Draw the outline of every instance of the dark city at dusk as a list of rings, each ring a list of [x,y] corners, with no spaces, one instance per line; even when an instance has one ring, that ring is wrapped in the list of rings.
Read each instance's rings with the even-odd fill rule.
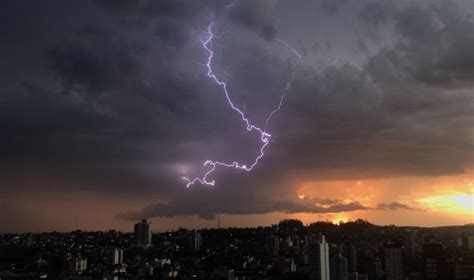
[[[237,280],[266,279],[354,280],[474,280],[474,1],[466,0],[81,0],[5,0],[0,5],[0,280],[21,279],[121,280],[126,279],[214,279]]]

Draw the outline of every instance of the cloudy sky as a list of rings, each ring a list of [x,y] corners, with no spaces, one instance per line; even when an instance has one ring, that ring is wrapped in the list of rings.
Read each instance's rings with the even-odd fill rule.
[[[473,1],[283,0],[105,0],[63,1],[6,0],[0,6],[0,222],[2,231],[98,230],[115,229],[130,231],[134,220],[150,218],[155,231],[184,228],[216,227],[216,215],[220,214],[222,226],[251,226],[272,224],[283,218],[298,218],[307,223],[319,220],[335,221],[362,218],[378,224],[433,226],[474,222],[474,7]],[[275,113],[266,130],[272,135],[264,156],[252,172],[219,167],[207,178],[216,182],[215,186],[195,184],[187,188],[183,176],[193,178],[210,170],[202,165],[206,159],[249,164],[254,161],[262,144],[257,133],[247,131],[238,114],[229,107],[222,89],[206,75],[207,52],[201,43],[211,22],[214,35],[212,69],[219,79],[226,82],[233,102],[257,127],[264,127],[266,118],[285,96],[280,112]],[[302,55],[300,60],[286,44]]]

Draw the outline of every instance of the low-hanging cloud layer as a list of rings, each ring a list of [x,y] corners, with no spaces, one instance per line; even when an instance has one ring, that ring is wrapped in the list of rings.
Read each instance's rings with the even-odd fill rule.
[[[473,167],[474,75],[474,22],[471,15],[474,5],[465,1],[258,1],[128,0],[91,0],[74,3],[23,0],[3,2],[0,11],[1,56],[0,137],[0,180],[1,190],[0,221],[10,221],[18,214],[25,223],[34,218],[16,211],[12,204],[15,193],[27,195],[31,189],[57,193],[83,191],[96,194],[137,199],[152,197],[156,202],[133,209],[120,209],[115,218],[133,220],[141,218],[197,215],[202,218],[213,218],[215,214],[328,213],[359,211],[417,211],[421,209],[396,201],[374,201],[370,206],[350,198],[298,197],[298,190],[303,182],[415,176],[427,177],[462,174]],[[263,125],[266,117],[278,104],[288,81],[293,81],[281,110],[272,120],[269,129],[273,136],[265,157],[252,173],[220,168],[214,173],[217,184],[214,188],[196,185],[187,190],[181,176],[201,176],[205,159],[251,161],[257,152],[259,141],[251,134],[247,134],[239,119],[227,106],[221,91],[205,74],[205,54],[199,41],[213,14],[215,24],[215,71],[226,82],[236,103],[258,124]],[[288,41],[305,55],[292,76],[293,53],[277,42],[276,37]]]

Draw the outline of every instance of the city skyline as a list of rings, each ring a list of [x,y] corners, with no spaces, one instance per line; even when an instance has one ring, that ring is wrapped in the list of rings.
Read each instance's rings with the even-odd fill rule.
[[[98,231],[111,229],[130,231],[130,225],[143,219],[150,221],[153,231],[160,232],[182,228],[244,227],[269,226],[285,219],[297,219],[308,225],[316,221],[344,222],[364,219],[374,224],[431,227],[474,223],[474,75],[474,40],[473,3],[461,0],[410,1],[342,0],[295,1],[259,0],[216,1],[168,0],[88,0],[73,4],[57,0],[43,1],[9,1],[0,8],[0,79],[2,86],[0,101],[0,232]]]
[[[0,234],[0,275],[6,279],[80,279],[84,280],[99,279],[153,279],[160,280],[175,279],[236,280],[241,279],[334,280],[470,280],[474,275],[474,225],[433,228],[378,226],[360,220],[337,225],[329,223],[315,223],[305,226],[300,220],[284,220],[269,227],[212,229],[193,230],[181,229],[174,231],[151,234],[148,220],[143,220],[134,225],[134,233],[124,233],[115,231],[99,232],[74,231],[69,233],[52,232],[46,233]]]

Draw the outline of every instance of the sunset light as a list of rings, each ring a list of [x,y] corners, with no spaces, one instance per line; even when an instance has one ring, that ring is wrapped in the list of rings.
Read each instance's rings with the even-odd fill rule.
[[[448,194],[446,195],[441,195],[433,196],[425,198],[419,200],[419,202],[432,209],[437,210],[453,213],[460,214],[469,214],[474,215],[474,194]]]
[[[334,224],[339,225],[343,223],[346,223],[351,220],[343,213],[341,214],[339,214],[335,216],[334,217],[331,222]]]

